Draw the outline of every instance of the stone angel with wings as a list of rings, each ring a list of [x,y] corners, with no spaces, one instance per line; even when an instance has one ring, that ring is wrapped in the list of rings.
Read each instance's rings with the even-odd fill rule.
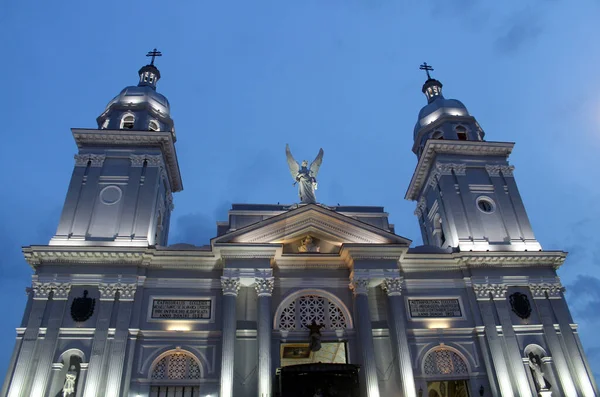
[[[289,168],[291,174],[294,179],[294,185],[298,184],[298,193],[300,198],[300,202],[305,204],[312,203],[316,203],[315,189],[317,191],[317,182],[316,178],[323,159],[324,152],[322,147],[314,161],[308,166],[308,160],[303,160],[301,165],[295,160],[290,150],[289,145],[286,144],[286,155]]]

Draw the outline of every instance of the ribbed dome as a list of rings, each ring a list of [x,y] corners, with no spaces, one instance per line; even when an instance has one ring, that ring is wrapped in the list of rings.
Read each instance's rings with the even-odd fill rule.
[[[155,89],[150,86],[128,86],[121,91],[120,94],[110,101],[106,107],[107,110],[116,104],[119,105],[136,107],[145,105],[146,104],[153,110],[165,116],[170,116],[170,106],[166,97],[155,91]]]
[[[419,113],[417,122],[415,126],[414,133],[415,138],[421,128],[433,122],[443,116],[469,116],[469,112],[465,106],[461,101],[454,99],[445,99],[442,95],[438,95],[434,100],[423,107]]]

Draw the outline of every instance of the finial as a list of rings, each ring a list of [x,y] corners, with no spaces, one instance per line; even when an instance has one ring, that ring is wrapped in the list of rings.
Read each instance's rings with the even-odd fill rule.
[[[153,51],[148,52],[146,55],[148,57],[152,57],[150,65],[154,65],[155,57],[159,57],[162,56],[162,53],[155,48],[154,47]]]
[[[432,66],[428,65],[425,61],[423,64],[419,66],[420,71],[421,70],[423,70],[426,72],[428,79],[431,79],[430,73],[429,72],[434,70]]]

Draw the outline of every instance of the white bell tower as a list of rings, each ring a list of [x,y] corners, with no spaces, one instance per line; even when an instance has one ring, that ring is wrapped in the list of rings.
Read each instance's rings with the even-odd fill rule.
[[[126,87],[107,105],[106,109],[97,120],[98,129],[71,129],[79,150],[75,157],[74,169],[56,235],[50,240],[50,245],[76,245],[147,246],[167,244],[169,221],[173,205],[172,193],[182,191],[182,183],[174,144],[176,139],[169,103],[164,96],[156,92],[156,84],[160,77],[160,72],[154,65],[154,58],[162,54],[155,50],[147,54],[152,57],[151,63],[139,69],[139,85]]]
[[[485,141],[483,131],[475,119],[460,101],[446,98],[442,95],[442,83],[430,76],[431,67],[425,63],[420,68],[426,71],[428,78],[422,89],[427,98],[428,104],[421,109],[414,131],[413,152],[418,156],[418,162],[405,198],[417,202],[416,214],[419,219],[424,244],[464,251],[538,251],[542,248],[535,238],[513,174],[514,167],[507,161],[515,143]]]

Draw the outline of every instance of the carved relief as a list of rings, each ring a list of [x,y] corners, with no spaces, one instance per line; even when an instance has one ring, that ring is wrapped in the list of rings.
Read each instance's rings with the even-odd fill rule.
[[[106,157],[105,155],[92,154],[88,156],[92,167],[102,167],[104,161]]]
[[[302,239],[299,246],[298,247],[298,252],[303,253],[316,253],[320,252],[320,247],[316,241],[309,235],[308,235],[303,239]]]
[[[506,297],[507,286],[504,284],[493,284],[487,283],[485,284],[473,284],[473,288],[476,294],[478,299],[489,299],[491,293],[492,299],[501,299]]]
[[[146,155],[147,166],[157,167],[159,166],[163,166],[163,162],[162,155]]]
[[[255,285],[255,289],[259,297],[264,296],[271,296],[274,286],[274,278],[272,277],[257,277],[255,280],[256,284]]]
[[[48,299],[51,292],[54,292],[53,299],[59,300],[58,299],[62,300],[67,299],[70,289],[71,285],[68,283],[59,283],[51,282],[45,283],[35,281],[37,282],[33,282],[32,289],[34,293],[34,299]]]
[[[83,166],[86,167],[89,161],[89,155],[85,155],[77,154],[74,156],[75,162],[75,166],[78,167]]]
[[[130,154],[131,166],[134,167],[143,167],[145,160],[146,155],[140,155]]]
[[[561,294],[564,290],[564,288],[560,282],[556,281],[551,283],[539,283],[529,284],[529,287],[534,298],[535,299],[542,298],[546,298],[546,293],[549,298],[561,298]]]
[[[499,176],[501,168],[501,166],[499,165],[486,165],[485,168],[489,175],[489,176],[494,177],[495,177]]]
[[[509,166],[501,166],[501,170],[502,174],[506,177],[513,177],[513,171],[515,167],[511,165]]]

